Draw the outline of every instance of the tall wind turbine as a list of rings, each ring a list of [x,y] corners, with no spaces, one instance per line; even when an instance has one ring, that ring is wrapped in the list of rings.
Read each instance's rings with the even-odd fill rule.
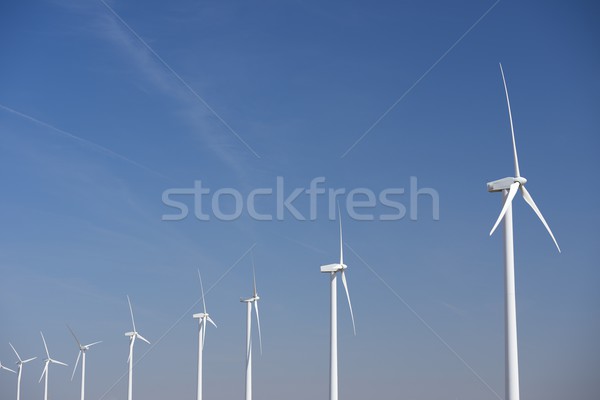
[[[203,312],[199,313],[193,314],[193,318],[197,318],[199,321],[198,351],[198,367],[197,390],[197,400],[202,400],[202,363],[203,351],[207,321],[216,327],[216,325],[207,312],[202,281],[199,269],[198,274],[200,282],[201,292],[203,307]]]
[[[339,263],[329,264],[320,267],[321,272],[330,274],[330,294],[331,316],[330,326],[331,330],[330,335],[330,400],[338,400],[338,372],[337,341],[337,273],[340,272],[342,280],[349,306],[352,322],[354,334],[356,335],[356,331],[351,303],[345,273],[347,266],[343,261],[343,245],[342,234],[341,213],[338,207],[338,211],[340,222],[340,259]]]
[[[49,365],[52,364],[57,364],[65,366],[69,366],[67,364],[60,361],[55,360],[51,358],[48,349],[45,339],[42,332],[40,332],[42,337],[47,357],[44,361],[45,365],[43,372],[39,380],[40,383],[43,378],[45,378],[44,389],[44,400],[48,400],[48,385]]]
[[[82,362],[81,393],[81,400],[84,400],[85,394],[85,375],[86,357],[86,353],[89,349],[91,347],[97,344],[101,343],[101,341],[94,342],[90,344],[86,345],[82,345],[71,328],[67,325],[70,332],[74,338],[78,346],[79,350],[74,369],[72,375],[71,380],[73,380],[80,358]]]
[[[512,138],[515,173],[515,177],[509,177],[487,183],[488,192],[503,192],[504,204],[500,214],[490,233],[492,235],[503,218],[504,220],[505,284],[505,381],[506,400],[519,400],[518,346],[517,340],[516,302],[515,293],[514,256],[513,233],[512,202],[519,188],[526,203],[531,207],[543,224],[550,235],[560,253],[560,249],[556,240],[546,221],[529,193],[525,187],[527,180],[520,175],[512,116],[506,82],[501,63],[500,68],[506,95]]]
[[[257,293],[254,262],[252,257],[253,277],[253,296],[246,299],[240,299],[241,302],[246,303],[247,307],[246,351],[246,370],[245,393],[245,400],[252,400],[252,343],[251,336],[252,314],[252,307],[253,303],[256,314],[260,348],[261,355],[262,353],[262,343],[258,305],[258,301],[260,298]]]
[[[135,324],[134,317],[130,300],[129,296],[127,296],[132,322],[133,330],[132,332],[126,332],[124,336],[128,336],[130,340],[129,349],[129,353],[128,362],[129,366],[128,389],[128,400],[132,400],[132,390],[133,368],[133,355],[134,345],[136,338],[138,338],[146,343],[150,344],[150,342],[137,332]]]
[[[17,400],[20,400],[20,391],[22,372],[23,366],[24,364],[34,360],[38,357],[35,357],[24,360],[22,360],[13,345],[9,342],[9,344],[12,349],[17,357],[18,361],[16,363],[18,367],[17,389]]]

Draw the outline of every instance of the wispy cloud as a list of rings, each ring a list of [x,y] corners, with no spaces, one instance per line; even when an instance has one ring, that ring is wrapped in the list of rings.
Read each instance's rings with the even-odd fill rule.
[[[54,126],[46,122],[40,120],[32,116],[16,110],[0,103],[0,109],[49,129],[54,132],[64,137],[71,139],[88,148],[113,158],[118,159],[152,174],[163,179],[169,179],[168,177],[142,164],[99,144]]]
[[[215,130],[215,121],[222,125],[233,136],[256,158],[260,158],[259,154],[248,144],[194,88],[190,85],[111,7],[105,1],[99,0],[108,12],[99,16],[102,27],[102,34],[108,39],[124,50],[123,52],[151,84],[161,93],[177,100],[182,106],[182,114],[193,128],[201,134],[203,139],[222,161],[240,175],[244,175],[245,169],[244,160],[245,156],[233,144],[224,143],[223,139],[209,133]],[[197,107],[199,102],[202,107]]]

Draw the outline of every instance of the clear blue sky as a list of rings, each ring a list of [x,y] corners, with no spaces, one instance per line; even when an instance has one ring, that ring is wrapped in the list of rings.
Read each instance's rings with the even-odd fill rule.
[[[503,63],[511,96],[522,174],[564,251],[558,254],[544,228],[520,197],[515,202],[517,293],[522,397],[550,399],[598,399],[600,360],[598,196],[600,101],[598,8],[590,2],[504,1],[293,2],[111,1],[107,4],[138,34],[139,39],[99,0],[6,2],[0,5],[0,336],[0,362],[13,365],[10,340],[24,356],[39,356],[25,368],[22,400],[40,398],[43,346],[38,332],[43,329],[54,357],[73,365],[78,351],[64,324],[69,323],[85,342],[104,340],[88,356],[88,399],[126,399],[126,380],[116,381],[126,371],[128,316],[126,293],[132,297],[139,331],[156,345],[135,368],[135,397],[141,399],[194,398],[197,324],[188,310],[200,297],[195,268],[201,269],[207,289],[232,267],[207,296],[209,311],[220,327],[207,332],[205,356],[205,398],[232,399],[243,397],[245,309],[238,299],[251,294],[251,262],[247,252],[254,245],[265,353],[254,361],[256,399],[325,399],[328,391],[329,282],[318,266],[338,260],[337,222],[327,219],[327,199],[319,196],[316,220],[298,221],[287,212],[283,221],[255,221],[245,212],[235,221],[160,220],[174,211],[160,200],[167,188],[190,188],[197,179],[213,190],[232,187],[245,196],[255,188],[275,188],[277,175],[284,178],[286,195],[322,175],[325,188],[367,188],[377,193],[386,188],[408,188],[411,175],[440,194],[440,219],[432,220],[430,199],[420,198],[418,220],[358,221],[343,212],[346,262],[358,333],[354,338],[345,298],[339,296],[340,396],[345,399],[495,399],[504,394],[503,267],[501,234],[487,235],[501,208],[500,195],[487,193],[486,182],[513,174],[509,125],[498,61]],[[71,369],[57,366],[51,370],[51,396],[76,399],[80,383],[69,381]],[[0,370],[0,398],[13,398],[15,377]],[[257,211],[275,214],[274,197],[257,198]],[[399,98],[403,97],[346,156],[342,156]],[[215,116],[215,112],[248,144],[248,148]],[[294,203],[308,216],[306,196]],[[150,346],[136,343],[138,359]],[[378,205],[376,215],[391,209]],[[225,198],[223,211],[233,210]]]

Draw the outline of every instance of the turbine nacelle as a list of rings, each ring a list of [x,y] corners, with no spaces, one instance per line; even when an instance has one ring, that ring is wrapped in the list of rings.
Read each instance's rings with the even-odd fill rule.
[[[347,265],[338,263],[334,263],[336,264],[331,264],[325,265],[320,267],[320,271],[323,273],[334,273],[347,269]]]
[[[518,183],[524,185],[527,181],[527,179],[523,177],[508,177],[487,183],[488,192],[497,192],[505,190],[509,190],[513,183]]]
[[[249,298],[243,299],[245,298],[240,298],[240,302],[244,302],[246,303],[259,301],[258,300],[261,298],[257,295],[256,295]]]
[[[197,314],[193,314],[193,318],[201,319],[208,318],[209,314],[207,313],[195,313]]]

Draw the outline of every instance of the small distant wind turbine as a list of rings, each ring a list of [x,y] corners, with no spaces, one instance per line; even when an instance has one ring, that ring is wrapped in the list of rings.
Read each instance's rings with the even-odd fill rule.
[[[71,327],[67,325],[70,332],[74,338],[78,346],[79,350],[74,369],[72,375],[71,380],[73,380],[80,358],[82,362],[81,393],[81,400],[84,400],[85,394],[85,377],[86,357],[86,353],[89,348],[97,344],[101,343],[101,341],[94,342],[90,344],[86,345],[82,345],[71,328]]]
[[[200,282],[201,292],[203,307],[203,312],[199,313],[193,314],[193,318],[197,318],[199,321],[198,353],[198,369],[197,392],[197,400],[202,400],[202,364],[203,350],[205,338],[207,321],[211,323],[216,329],[216,325],[207,312],[202,281],[199,269],[198,271],[198,275]]]
[[[40,383],[43,378],[45,378],[44,389],[44,400],[48,400],[48,385],[49,365],[52,364],[57,364],[65,366],[69,366],[67,364],[57,360],[51,359],[46,342],[44,336],[42,332],[40,332],[42,337],[47,357],[44,361],[45,365],[43,372],[39,380]]]
[[[132,390],[133,368],[133,355],[134,345],[136,338],[138,338],[147,343],[150,344],[150,342],[137,332],[136,328],[133,314],[132,307],[129,296],[127,296],[132,322],[133,330],[132,332],[126,332],[124,336],[128,336],[130,340],[128,361],[129,365],[128,393],[128,400],[132,400]]]
[[[505,334],[506,346],[505,351],[506,373],[505,380],[506,400],[519,400],[518,344],[517,337],[516,303],[515,292],[514,257],[512,202],[519,188],[526,203],[531,207],[543,224],[550,235],[560,253],[560,249],[556,240],[546,221],[525,186],[527,180],[520,174],[512,116],[506,82],[501,63],[500,68],[506,96],[512,137],[515,177],[509,177],[487,183],[488,192],[503,192],[504,204],[500,214],[490,233],[492,235],[503,218],[504,220],[505,282]]]
[[[330,326],[331,330],[330,335],[330,400],[338,400],[338,372],[337,341],[337,272],[341,273],[342,282],[345,289],[351,316],[354,334],[356,335],[356,331],[351,303],[345,273],[347,266],[343,261],[343,249],[342,230],[341,213],[338,207],[338,213],[340,221],[340,259],[339,263],[325,265],[320,267],[321,272],[330,274],[330,294],[331,298],[330,302],[331,308],[330,312],[331,316]]]
[[[13,345],[9,342],[9,344],[12,349],[17,357],[18,361],[16,363],[18,367],[17,391],[17,400],[20,400],[20,391],[22,372],[23,366],[24,364],[34,360],[38,357],[35,357],[24,360],[22,360]]]
[[[253,296],[246,299],[240,299],[240,301],[247,304],[246,354],[246,370],[245,393],[245,400],[252,400],[252,343],[251,336],[252,314],[252,304],[254,304],[256,315],[260,349],[262,355],[262,342],[260,324],[258,305],[258,301],[260,298],[257,293],[254,262],[252,257],[253,277]]]

